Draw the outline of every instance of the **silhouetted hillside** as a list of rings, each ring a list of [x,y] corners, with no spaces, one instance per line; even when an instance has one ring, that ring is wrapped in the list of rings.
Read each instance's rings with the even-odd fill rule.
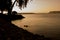
[[[60,11],[51,11],[48,13],[60,13]]]
[[[18,15],[23,14],[36,14],[34,13],[18,13]]]

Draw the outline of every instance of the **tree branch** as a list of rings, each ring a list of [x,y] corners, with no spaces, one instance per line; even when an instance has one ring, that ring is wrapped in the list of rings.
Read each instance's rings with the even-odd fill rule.
[[[11,11],[13,9],[14,5],[17,0],[15,0],[13,4],[11,6]]]

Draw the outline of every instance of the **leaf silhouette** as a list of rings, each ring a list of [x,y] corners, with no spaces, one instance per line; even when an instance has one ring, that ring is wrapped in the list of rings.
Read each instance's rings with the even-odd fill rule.
[[[12,15],[12,10],[13,8],[15,3],[17,2],[18,3],[18,7],[21,9],[27,6],[27,4],[29,0],[15,0],[13,4],[12,5],[12,0],[0,0],[0,10],[2,11],[7,10],[10,16],[11,13]]]

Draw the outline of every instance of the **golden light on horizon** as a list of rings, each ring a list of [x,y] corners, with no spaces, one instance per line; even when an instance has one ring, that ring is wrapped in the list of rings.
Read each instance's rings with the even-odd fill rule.
[[[16,10],[14,11],[21,12],[31,12],[38,13],[42,12],[45,13],[43,12],[55,11],[60,11],[60,7],[59,3],[60,5],[60,0],[34,0],[30,2],[29,2],[26,8],[25,8],[21,10],[20,10],[18,6],[15,5],[13,9],[13,11]]]

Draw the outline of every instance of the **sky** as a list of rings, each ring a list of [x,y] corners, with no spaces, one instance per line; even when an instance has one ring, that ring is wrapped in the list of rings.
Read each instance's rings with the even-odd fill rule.
[[[46,13],[50,11],[60,11],[60,0],[33,0],[30,2],[28,2],[27,7],[21,10],[20,10],[18,6],[15,5],[13,9],[13,11],[16,11],[20,13],[23,12],[21,13],[26,12],[39,13]]]

